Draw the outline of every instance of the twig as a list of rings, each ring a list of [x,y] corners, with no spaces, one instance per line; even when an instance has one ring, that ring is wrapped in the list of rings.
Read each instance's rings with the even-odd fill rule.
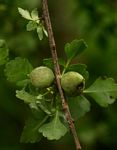
[[[79,141],[76,131],[73,120],[71,116],[70,109],[69,111],[69,107],[66,100],[65,101],[65,97],[62,89],[60,80],[61,76],[60,69],[58,61],[57,51],[56,50],[56,46],[53,33],[52,28],[52,27],[51,23],[48,9],[48,5],[47,0],[42,0],[43,10],[43,14],[44,18],[48,33],[50,47],[53,60],[54,64],[55,73],[57,86],[61,97],[62,104],[63,110],[65,114],[67,121],[69,125],[69,127],[73,136],[76,147],[76,150],[81,150],[80,142]]]

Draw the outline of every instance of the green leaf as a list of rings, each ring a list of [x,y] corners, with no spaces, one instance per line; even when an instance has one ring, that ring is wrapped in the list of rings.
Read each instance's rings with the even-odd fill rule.
[[[39,118],[37,119],[33,117],[31,117],[26,121],[25,126],[22,133],[20,140],[20,142],[25,143],[32,143],[39,142],[41,140],[42,136],[43,135],[38,132],[38,131],[40,127],[44,122],[45,120],[46,122],[46,118],[48,117],[44,118],[45,117],[42,113],[38,114],[40,113],[37,114],[41,117],[37,117]]]
[[[74,40],[70,43],[67,43],[65,46],[65,50],[68,60],[70,60],[70,61],[76,57],[81,53],[87,48],[87,46],[84,40],[82,39],[80,40]]]
[[[47,59],[43,59],[43,65],[48,67],[53,70],[54,68],[54,66],[52,58],[45,58]]]
[[[23,16],[22,17],[28,20],[32,20],[31,16],[28,10],[25,10],[21,8],[18,8],[19,13]]]
[[[32,19],[36,21],[40,21],[39,20],[37,8],[36,7],[33,11],[32,9],[31,15]],[[39,23],[40,22],[38,22],[38,23]]]
[[[17,82],[17,86],[22,87],[26,87],[29,83],[30,85],[30,79],[25,79],[21,81],[19,81]]]
[[[45,103],[43,95],[39,94],[38,96],[31,95],[31,94],[27,92],[23,89],[23,90],[18,91],[20,90],[16,90],[16,97],[20,99],[21,100],[22,100],[26,103],[31,104],[29,105],[31,109],[34,108],[37,110],[39,108],[40,109],[45,113],[49,115],[51,115],[51,113],[47,104]]]
[[[40,100],[39,98],[36,102],[36,105],[44,112],[48,115],[51,115],[51,111],[50,110],[49,105],[47,105],[47,103],[45,101],[44,97],[42,96]],[[37,96],[37,98],[38,98],[38,97]]]
[[[58,62],[59,60],[59,65],[63,66],[64,68],[66,64],[66,62],[63,58],[59,58]]]
[[[31,110],[31,112],[33,116],[33,118],[40,120],[40,119],[43,120],[45,116],[45,113],[41,109],[38,109],[38,107],[36,106],[36,104],[35,105],[36,107],[30,107],[30,103],[29,106]],[[34,104],[34,103],[31,103],[31,104]],[[40,118],[40,117],[42,117]],[[42,118],[42,119],[41,118]]]
[[[44,25],[42,28],[44,33],[46,36],[47,37],[48,37],[48,33],[45,28]]]
[[[47,102],[48,98],[45,98],[42,94],[38,94],[40,95],[36,96],[36,104],[38,108],[39,108],[44,112],[49,115],[51,115],[51,104]]]
[[[74,65],[70,65],[67,69],[66,71],[74,71],[79,73],[87,80],[89,78],[89,74],[87,70],[86,71],[87,67],[85,64],[72,64]]]
[[[39,130],[39,132],[43,134],[44,138],[45,137],[49,140],[58,140],[59,139],[66,134],[67,130],[67,129],[61,122],[59,118],[59,112],[57,111],[55,116],[53,120],[50,122],[43,125]]]
[[[32,66],[27,59],[18,57],[14,58],[16,59],[10,61],[6,64],[5,68],[4,72],[5,70],[5,74],[6,76],[8,81],[12,82],[17,84],[19,81],[23,81],[23,80],[27,79],[27,76],[32,70],[33,69]]]
[[[17,90],[16,91],[16,97],[22,100],[26,103],[32,103],[36,101],[36,96],[34,96],[30,94],[24,90],[19,90],[21,91]]]
[[[85,93],[91,96],[99,105],[103,107],[107,107],[109,103],[110,104],[111,104],[116,100],[117,96],[117,85],[112,78],[101,78],[101,77],[97,79],[88,89],[84,90],[84,94]]]
[[[34,21],[29,21],[26,27],[27,31],[35,30],[37,27],[37,23]]]
[[[90,102],[83,96],[78,96],[76,97],[68,98],[68,102],[70,109],[70,111],[74,120],[78,120],[79,118],[83,116],[88,112],[90,111]]]
[[[37,29],[37,33],[40,40],[44,39],[43,38],[43,30],[41,26],[38,26]]]
[[[0,65],[2,65],[6,63],[8,61],[9,51],[6,43],[5,40],[0,39]]]

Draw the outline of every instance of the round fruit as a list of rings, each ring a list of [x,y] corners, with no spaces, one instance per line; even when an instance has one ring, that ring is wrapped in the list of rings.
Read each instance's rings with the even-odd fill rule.
[[[40,88],[45,88],[50,86],[54,80],[55,76],[54,78],[54,74],[50,68],[43,66],[39,66],[41,67],[38,67],[33,70],[32,71],[30,74],[30,78],[33,86]]]
[[[82,92],[82,91],[84,88],[85,84],[85,80],[82,75],[81,75],[77,72],[71,71],[66,73],[62,76],[61,81],[61,85],[65,92],[71,95],[77,95]]]

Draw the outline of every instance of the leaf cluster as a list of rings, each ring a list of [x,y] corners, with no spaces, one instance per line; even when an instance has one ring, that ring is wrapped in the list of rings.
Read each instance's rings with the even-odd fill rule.
[[[17,57],[10,61],[9,55],[9,51],[6,43],[4,40],[0,40],[0,65],[5,65],[5,70],[4,68],[5,75],[8,81],[17,85],[16,97],[21,100],[28,105],[31,111],[31,115],[25,124],[21,137],[21,141],[26,143],[30,142],[33,143],[37,142],[41,140],[42,136],[46,137],[49,140],[57,140],[66,134],[69,130],[67,123],[61,104],[60,94],[59,93],[55,82],[47,88],[40,89],[33,86],[30,80],[30,76],[29,75],[33,69],[33,67],[30,63],[26,58]],[[69,96],[66,94],[71,113],[75,121],[86,114],[90,109],[91,105],[89,97],[90,97],[102,107],[106,107],[111,104],[116,100],[117,96],[117,85],[112,78],[105,78],[99,77],[94,83],[87,88],[83,89],[82,93],[75,96]],[[84,78],[86,82],[89,78],[89,74],[87,70],[87,65],[79,63],[73,64],[73,60],[77,58],[87,47],[86,42],[82,39],[80,40],[76,39],[71,42],[66,44],[64,50],[66,57],[66,61],[62,58],[59,59],[59,64],[61,67],[62,74],[63,76],[66,72],[73,71],[80,73]],[[44,27],[40,21],[37,10],[36,9],[29,13],[29,11],[19,8],[19,13],[26,19],[30,21],[27,25],[27,30],[30,31],[36,29],[41,41],[43,37],[42,31],[47,35]],[[54,66],[53,62],[51,58],[43,59],[43,65],[48,67],[54,70]],[[68,81],[71,82],[73,81]]]
[[[21,9],[23,8],[18,8],[18,10],[22,17],[28,20],[29,21],[27,25],[26,26],[27,31],[29,31],[36,30],[39,38],[41,41],[43,39],[44,33],[47,37],[48,36],[47,31],[46,31],[44,26],[41,20],[42,19],[38,17],[38,13],[37,9],[32,10],[31,14],[28,10]]]

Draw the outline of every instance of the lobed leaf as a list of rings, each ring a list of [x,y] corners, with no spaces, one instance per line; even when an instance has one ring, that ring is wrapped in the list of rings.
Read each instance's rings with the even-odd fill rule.
[[[66,63],[66,62],[63,58],[59,58],[58,60],[59,64],[60,65],[64,67],[65,67]]]
[[[42,97],[44,96],[40,96],[43,98],[37,100],[36,103],[36,104],[38,107],[39,108],[44,112],[49,115],[51,115],[51,111],[49,106],[50,105],[46,103],[44,98]]]
[[[19,90],[21,91],[17,90],[16,91],[16,97],[20,99],[21,100],[22,100],[26,103],[32,103],[36,101],[36,96],[34,96],[30,94],[24,90]]]
[[[40,126],[39,132],[43,134],[43,136],[47,138],[49,140],[58,140],[59,139],[66,134],[67,130],[67,129],[61,122],[59,118],[59,112],[57,111],[55,116],[51,122],[44,124],[41,128]]]
[[[0,39],[0,65],[1,65],[5,64],[8,60],[9,52],[9,50],[5,41],[5,40]]]
[[[48,33],[45,28],[46,27],[42,26],[43,31],[46,36],[47,37],[48,37]]]
[[[19,7],[18,9],[19,13],[23,16],[22,17],[28,20],[32,20],[31,16],[28,10],[25,10]]]
[[[70,43],[67,43],[65,46],[65,50],[68,60],[70,60],[70,61],[76,57],[84,51],[87,47],[87,46],[84,40],[82,39],[80,40],[74,40]]]
[[[44,39],[43,38],[43,30],[42,26],[38,26],[37,29],[37,33],[40,40]]]
[[[117,96],[117,85],[112,78],[108,78],[104,79],[100,77],[100,78],[97,79],[88,89],[84,90],[84,94],[85,93],[91,96],[99,105],[103,107],[107,107],[108,105],[113,103],[116,100]]]
[[[19,81],[23,81],[23,80],[27,79],[27,75],[31,72],[33,68],[32,66],[27,59],[19,57],[14,58],[16,59],[10,61],[6,64],[5,69],[4,71],[8,81],[12,82],[17,84]]]
[[[36,7],[33,11],[32,9],[31,15],[32,19],[36,21],[39,21],[38,12]]]
[[[71,111],[72,117],[76,120],[77,120],[81,117],[85,115],[86,113],[90,111],[90,102],[83,96],[78,96],[76,97],[68,98],[68,102],[70,109],[70,113]]]
[[[19,81],[15,84],[17,84],[17,86],[22,87],[26,87],[29,83],[30,85],[30,79],[25,79],[21,81]]]
[[[39,142],[41,140],[42,136],[42,134],[38,132],[38,131],[40,127],[43,123],[44,114],[40,113],[40,115],[38,112],[38,117],[39,115],[38,119],[31,116],[27,121],[26,120],[25,126],[22,133],[20,140],[21,143],[32,143]]]
[[[34,21],[29,21],[26,27],[27,31],[35,30],[37,27],[37,23]]]

